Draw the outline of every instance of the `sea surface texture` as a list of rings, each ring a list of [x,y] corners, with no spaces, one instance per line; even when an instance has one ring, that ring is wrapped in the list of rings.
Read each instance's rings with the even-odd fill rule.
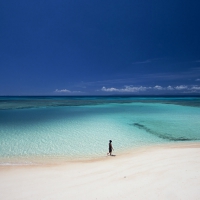
[[[181,142],[187,142],[200,141],[200,98],[196,97],[178,97],[174,98],[166,97],[69,97],[0,97],[0,165],[26,163],[32,162],[33,158],[48,159],[61,159],[65,160],[76,159],[104,158],[108,151],[108,144],[109,140],[113,140],[114,154],[122,154],[129,150],[147,145]]]

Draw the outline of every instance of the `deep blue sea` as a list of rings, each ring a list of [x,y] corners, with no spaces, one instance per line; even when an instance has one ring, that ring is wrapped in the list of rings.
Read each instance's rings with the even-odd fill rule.
[[[61,159],[65,160],[76,159],[87,159],[104,157],[108,151],[108,140],[113,140],[114,154],[121,154],[127,152],[128,150],[148,145],[187,142],[200,142],[200,97],[0,97],[0,165],[19,163],[29,163],[33,162],[33,158],[46,159]]]

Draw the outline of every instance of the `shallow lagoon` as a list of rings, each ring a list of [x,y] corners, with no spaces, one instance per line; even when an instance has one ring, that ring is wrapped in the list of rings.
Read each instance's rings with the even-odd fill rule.
[[[0,108],[0,150],[1,164],[8,163],[12,163],[13,160],[23,162],[28,162],[30,157],[72,159],[74,158],[79,159],[98,158],[106,155],[108,148],[108,141],[112,139],[116,155],[129,150],[147,145],[162,144],[176,142],[181,142],[200,141],[200,135],[199,131],[200,123],[200,107],[198,106],[199,98],[140,98],[108,97],[70,97],[41,97],[5,98],[0,99],[1,104]]]

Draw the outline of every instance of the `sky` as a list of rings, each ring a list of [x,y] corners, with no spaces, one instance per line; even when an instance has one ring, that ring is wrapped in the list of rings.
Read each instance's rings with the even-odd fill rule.
[[[0,0],[0,95],[120,95],[151,95],[168,94],[172,95],[183,94],[200,94],[200,0],[169,0],[165,1],[153,0],[56,0]]]

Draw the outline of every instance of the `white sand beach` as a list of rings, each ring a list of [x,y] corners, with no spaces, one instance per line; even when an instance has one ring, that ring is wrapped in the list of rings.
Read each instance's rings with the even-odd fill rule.
[[[95,199],[138,199],[181,199],[194,200],[200,199],[200,143],[188,144],[170,146],[150,147],[133,152],[126,155],[115,156],[108,156],[101,160],[87,161],[68,162],[64,164],[56,165],[22,166],[0,166],[0,199],[5,200],[17,200],[40,199],[45,200],[54,199],[58,200],[75,199]]]

